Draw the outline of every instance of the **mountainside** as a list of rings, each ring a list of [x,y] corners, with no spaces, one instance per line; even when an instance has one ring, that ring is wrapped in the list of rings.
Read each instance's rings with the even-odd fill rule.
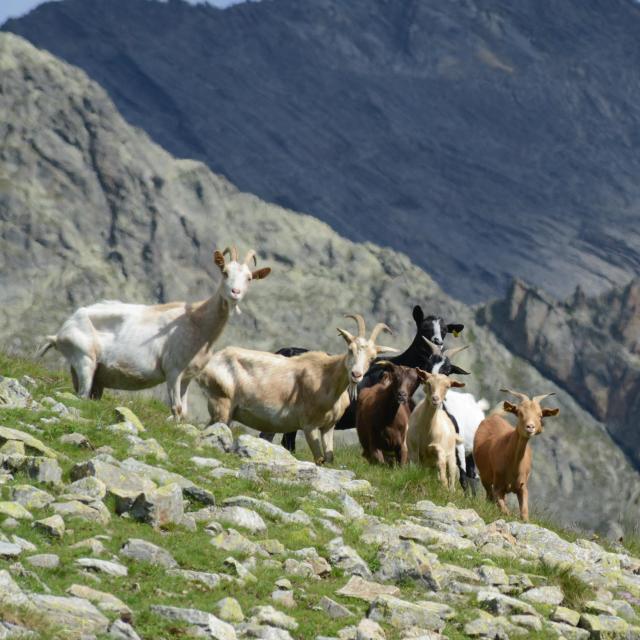
[[[47,4],[3,26],[85,70],[107,90],[126,119],[175,155],[202,160],[246,192],[322,219],[344,236],[402,249],[449,293],[470,303],[503,294],[512,277],[521,277],[563,298],[580,283],[589,292],[624,283],[640,272],[640,237],[636,223],[640,200],[640,138],[640,7],[630,0],[552,1],[462,0],[443,4],[406,0],[276,0],[244,3],[222,11],[207,5],[193,6],[179,0],[163,3],[144,0],[65,0]]]
[[[589,297],[580,289],[569,299],[559,303],[540,291],[521,282],[514,282],[505,299],[491,303],[479,310],[477,317],[480,322],[490,327],[512,351],[532,362],[542,373],[556,381],[568,391],[592,414],[607,424],[610,433],[636,463],[640,465],[640,433],[637,426],[640,416],[640,281],[636,279],[624,287],[615,288],[596,297]]]
[[[486,501],[445,491],[425,468],[370,466],[355,448],[340,450],[341,468],[320,467],[273,444],[218,424],[206,427],[167,422],[165,406],[137,395],[123,403],[109,395],[98,401],[77,399],[60,372],[47,371],[30,361],[0,356],[0,389],[3,424],[0,433],[1,522],[0,631],[3,637],[51,640],[164,640],[196,637],[217,640],[445,640],[513,638],[636,639],[640,633],[640,562],[637,539],[602,544],[543,522],[522,523]]]
[[[431,279],[405,256],[392,251],[343,239],[322,222],[269,204],[242,192],[198,162],[174,159],[141,132],[127,125],[103,90],[83,73],[11,34],[0,34],[0,295],[0,341],[7,347],[29,353],[45,334],[53,332],[73,309],[104,297],[141,302],[199,299],[212,293],[220,273],[212,263],[212,249],[234,243],[242,250],[253,247],[259,252],[259,264],[273,267],[272,276],[251,286],[241,316],[233,316],[219,343],[272,350],[284,346],[308,346],[336,352],[344,347],[334,328],[350,323],[342,317],[345,312],[361,312],[369,324],[385,320],[395,331],[388,344],[403,348],[414,334],[411,306],[419,302],[426,310],[466,324],[463,336],[473,347],[460,356],[460,363],[474,373],[466,380],[469,390],[496,402],[503,396],[496,391],[505,385],[535,393],[557,390],[561,414],[535,443],[536,455],[532,492],[551,514],[566,522],[604,529],[624,521],[634,525],[638,507],[640,479],[602,427],[567,394],[505,348],[490,331],[475,325],[472,310],[446,296]]]

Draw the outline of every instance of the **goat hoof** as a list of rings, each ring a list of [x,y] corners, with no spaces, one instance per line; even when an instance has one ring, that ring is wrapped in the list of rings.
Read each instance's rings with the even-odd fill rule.
[[[325,454],[324,461],[325,463],[329,464],[333,463],[334,459],[334,455],[333,452],[331,452]]]
[[[316,465],[320,466],[324,465],[325,461],[325,459],[324,457],[320,457],[315,460]]]

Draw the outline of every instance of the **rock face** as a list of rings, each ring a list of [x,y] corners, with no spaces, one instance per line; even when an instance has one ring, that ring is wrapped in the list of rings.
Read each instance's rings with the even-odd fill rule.
[[[404,349],[416,331],[409,311],[415,303],[465,325],[465,340],[474,347],[460,356],[460,364],[475,373],[466,380],[468,390],[495,403],[506,381],[535,392],[557,391],[562,414],[537,442],[531,493],[560,520],[592,527],[619,520],[621,513],[634,511],[638,476],[598,423],[530,365],[515,357],[487,330],[476,325],[470,309],[446,296],[429,277],[402,254],[368,244],[355,244],[338,236],[323,223],[245,195],[197,161],[176,160],[124,121],[102,89],[81,72],[9,33],[0,33],[0,140],[0,251],[6,268],[0,269],[0,289],[5,304],[0,306],[0,340],[9,347],[31,349],[37,337],[53,332],[76,307],[104,297],[147,302],[200,298],[213,292],[220,276],[211,259],[212,248],[235,242],[242,248],[256,247],[261,262],[273,266],[273,276],[251,288],[242,315],[232,319],[219,344],[236,344],[271,350],[288,345],[309,346],[333,352],[343,348],[333,329],[344,324],[343,312],[363,312],[369,326],[382,320],[395,330],[388,344]],[[344,476],[344,481],[286,455],[280,447],[238,439],[238,453],[249,460],[261,459],[266,469],[300,478],[314,478],[313,487],[320,491],[367,491],[367,483]],[[147,473],[152,467],[138,463],[123,470],[108,463],[89,462],[73,470],[73,480],[92,475],[104,482],[111,493],[148,491],[149,486],[130,485],[139,468]],[[56,461],[38,457],[29,462],[36,476],[45,479],[47,467]],[[323,309],[323,313],[300,314],[300,309]],[[177,479],[156,480],[160,485]],[[36,304],[39,313],[27,313]]]
[[[144,0],[70,0],[47,4],[4,26],[85,70],[108,90],[127,119],[177,156],[201,159],[245,190],[325,220],[344,236],[403,249],[454,295],[469,302],[502,293],[513,273],[563,296],[580,283],[589,288],[623,281],[638,273],[640,240],[632,209],[640,196],[640,160],[633,144],[640,121],[640,91],[633,71],[640,63],[636,42],[640,11],[634,2],[623,0],[572,1],[542,8],[537,0],[513,4],[498,0],[474,0],[442,6],[408,0],[314,1],[245,2],[224,11],[182,2],[157,3]],[[434,234],[447,242],[431,242]]]
[[[640,417],[640,301],[640,279],[636,279],[625,286],[612,289],[597,296],[588,297],[580,288],[567,300],[557,301],[539,290],[520,281],[513,282],[505,299],[490,303],[478,311],[477,318],[480,323],[487,325],[502,339],[509,349],[531,361],[543,374],[554,380],[572,394],[585,409],[607,425],[609,432],[635,462],[640,466],[640,431],[636,428]]]

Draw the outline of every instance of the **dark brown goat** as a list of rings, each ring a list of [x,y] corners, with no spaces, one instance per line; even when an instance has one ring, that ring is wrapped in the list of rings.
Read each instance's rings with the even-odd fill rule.
[[[412,397],[419,385],[420,380],[416,368],[397,365],[384,361],[376,364],[385,371],[380,381],[374,385],[361,390],[358,396],[356,414],[356,426],[364,457],[372,464],[385,462],[385,454],[391,465],[394,461],[401,465],[408,463],[408,454],[406,439],[409,417],[414,406]]]

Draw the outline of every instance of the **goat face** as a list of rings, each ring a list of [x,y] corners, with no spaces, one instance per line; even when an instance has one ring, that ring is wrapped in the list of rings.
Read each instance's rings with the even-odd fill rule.
[[[384,353],[397,352],[394,348],[376,345],[375,341],[381,331],[392,332],[384,323],[377,323],[367,340],[365,333],[365,323],[361,314],[347,315],[357,321],[359,335],[355,336],[343,329],[338,328],[338,332],[344,339],[348,348],[345,366],[349,374],[349,395],[353,401],[357,395],[357,386],[362,380],[374,359],[380,354]]]
[[[388,361],[382,361],[377,363],[384,371],[383,375],[381,379],[381,383],[392,389],[394,397],[398,404],[407,404],[410,400],[419,386],[420,381],[416,368],[396,365]]]
[[[464,324],[452,323],[446,323],[442,317],[431,315],[424,317],[422,309],[420,305],[416,305],[413,310],[413,316],[416,326],[418,335],[423,336],[438,346],[443,346],[447,333],[452,333],[456,337],[464,328]]]
[[[419,379],[423,383],[423,387],[425,394],[426,402],[430,403],[432,407],[437,408],[441,407],[445,399],[448,389],[452,387],[457,388],[465,387],[465,383],[460,382],[440,373],[431,373],[418,369],[417,371]]]
[[[513,413],[517,418],[516,428],[520,436],[528,440],[543,431],[543,418],[558,415],[559,409],[542,408],[540,405],[540,396],[530,399],[522,394],[523,397],[520,403],[516,405],[508,401],[504,401],[503,407],[506,412]]]
[[[267,277],[272,270],[269,268],[264,268],[252,271],[249,266],[252,259],[256,263],[255,251],[250,250],[242,263],[238,261],[237,251],[235,247],[227,248],[222,252],[218,251],[214,252],[214,262],[219,268],[222,274],[223,280],[222,290],[225,300],[233,305],[237,304],[243,298],[247,291],[249,284],[252,280],[259,280]],[[224,253],[229,253],[231,260],[229,263],[225,263]]]

